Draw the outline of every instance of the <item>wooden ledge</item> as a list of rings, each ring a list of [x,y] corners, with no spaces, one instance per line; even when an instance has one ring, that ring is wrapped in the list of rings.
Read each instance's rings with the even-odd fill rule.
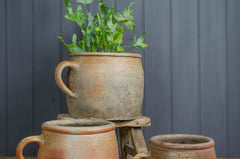
[[[17,157],[0,157],[0,159],[17,159]],[[37,159],[37,157],[25,157],[25,159]],[[240,158],[217,158],[220,159],[240,159]]]
[[[151,125],[151,119],[148,117],[143,116],[141,117],[140,118],[126,121],[111,121],[115,123],[117,127],[147,127]],[[71,117],[70,118],[69,114],[59,114],[57,117],[58,120],[75,119]]]

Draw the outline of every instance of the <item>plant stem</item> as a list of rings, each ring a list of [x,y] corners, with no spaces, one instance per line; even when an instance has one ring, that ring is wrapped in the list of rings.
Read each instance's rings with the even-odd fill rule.
[[[86,4],[84,4],[85,10],[86,8],[87,14],[89,12]]]

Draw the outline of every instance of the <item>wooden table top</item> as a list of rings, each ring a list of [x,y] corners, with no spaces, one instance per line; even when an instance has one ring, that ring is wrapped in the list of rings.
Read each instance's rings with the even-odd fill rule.
[[[0,157],[0,159],[17,159],[17,157]],[[25,157],[25,159],[38,159],[35,157]],[[240,159],[240,158],[217,158],[220,159]]]
[[[147,127],[151,125],[151,119],[149,117],[141,116],[143,117],[139,117],[139,118],[127,121],[111,121],[114,122],[117,127]],[[71,117],[67,114],[59,114],[57,117],[57,119],[61,120],[68,119],[75,119]]]

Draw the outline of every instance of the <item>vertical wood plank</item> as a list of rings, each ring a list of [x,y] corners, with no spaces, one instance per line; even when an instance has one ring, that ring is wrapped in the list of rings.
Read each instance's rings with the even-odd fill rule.
[[[132,140],[130,132],[130,128],[119,128],[119,135],[121,139],[120,142],[121,151],[121,155],[122,159],[127,159],[127,155],[128,155],[125,150],[125,146],[128,144],[132,145]]]
[[[202,94],[201,103],[202,103],[201,110],[201,122],[202,134],[209,136],[214,138],[216,143],[216,151],[218,156],[225,157],[226,155],[226,143],[227,145],[226,136],[226,81],[225,44],[225,0],[200,0],[200,39],[201,61],[201,90]]]
[[[13,0],[8,2],[7,6],[8,24],[8,39],[7,43],[8,55],[8,114],[8,146],[7,155],[15,155],[15,149],[18,142],[23,138],[32,134],[32,51],[32,39],[32,0]],[[32,150],[27,147],[25,155],[31,154]]]
[[[162,134],[170,133],[171,128],[170,111],[170,31],[169,0],[149,0],[145,5],[145,26],[147,34],[146,35],[146,42],[150,46],[146,49],[145,58],[145,97],[146,111],[146,115],[151,118],[152,123],[151,127],[147,128],[146,134],[147,134],[146,140],[155,135]]]
[[[57,37],[59,34],[59,18],[61,18],[59,14],[59,6],[60,0],[40,0],[42,1],[35,0],[35,22],[34,20],[35,26],[34,30],[35,32],[35,44],[34,51],[35,55],[34,64],[34,94],[35,98],[34,103],[35,110],[34,114],[35,124],[35,134],[41,133],[41,124],[48,120],[55,120],[58,113],[60,113],[60,104],[61,100],[59,90],[56,85],[54,79],[54,72],[57,65],[59,61],[59,43]]]
[[[228,147],[229,153],[229,157],[239,157],[240,155],[240,150],[239,152],[240,144],[240,135],[239,137],[240,131],[239,123],[240,119],[240,106],[239,108],[240,102],[240,97],[239,99],[240,91],[240,70],[239,72],[240,66],[240,47],[239,43],[240,39],[240,9],[239,11],[240,5],[240,1],[238,0],[229,0],[228,3],[228,26],[229,40],[228,45],[229,43],[228,60],[228,72],[229,78],[228,76],[229,95],[228,93],[229,101],[229,149]]]
[[[198,129],[198,116],[197,112],[198,108],[198,69],[197,46],[197,0],[181,0],[183,1],[176,0],[172,0],[172,9],[173,39],[173,133],[197,133]]]
[[[6,60],[6,37],[6,14],[6,7],[5,9],[6,4],[6,0],[1,0],[3,1],[0,1],[0,43],[0,70],[1,74],[0,79],[0,142],[0,156],[3,155],[1,156],[5,155],[6,149],[5,150],[6,140],[6,117],[6,113],[5,115],[6,109],[6,86],[6,64],[7,64],[5,60]]]

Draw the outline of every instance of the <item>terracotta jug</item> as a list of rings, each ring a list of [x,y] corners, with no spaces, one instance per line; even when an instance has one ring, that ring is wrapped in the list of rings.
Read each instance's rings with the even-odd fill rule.
[[[91,117],[110,120],[128,120],[137,118],[141,116],[143,98],[144,84],[144,76],[141,59],[141,55],[137,54],[123,53],[74,53],[70,54],[71,60],[61,62],[57,67],[55,73],[55,79],[58,86],[67,96],[67,104],[69,115],[75,118],[87,118]],[[70,68],[67,77],[67,86],[63,82],[61,76],[63,69],[67,67]]]
[[[151,158],[152,159],[216,159],[216,156],[214,146],[214,140],[208,137],[196,135],[182,135],[179,134],[175,135],[163,135],[155,136],[150,139],[150,150],[148,153],[144,154],[144,153],[136,155],[134,158],[135,159]]]
[[[75,120],[61,120],[51,121],[45,122],[42,126],[42,134],[38,136],[34,136],[28,137],[24,139],[19,143],[17,147],[16,154],[18,159],[24,159],[22,152],[24,148],[28,143],[35,142],[39,143],[38,159],[119,159],[118,152],[118,145],[116,136],[115,131],[115,124],[107,121],[101,120],[73,119]]]

